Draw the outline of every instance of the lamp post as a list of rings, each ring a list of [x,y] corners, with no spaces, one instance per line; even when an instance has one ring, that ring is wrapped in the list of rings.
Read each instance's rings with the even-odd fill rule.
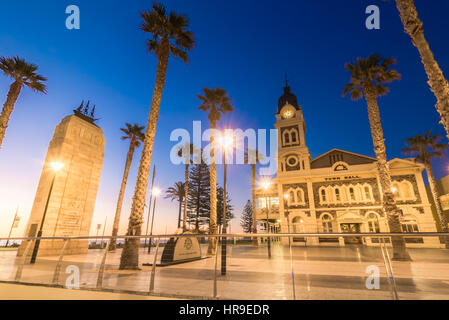
[[[153,228],[155,212],[156,202],[158,196],[160,195],[161,191],[159,188],[155,187],[152,191],[152,195],[154,198],[153,207],[152,220],[151,224],[150,235],[154,234],[153,233]],[[148,253],[152,252],[151,251],[152,242],[152,238],[150,238],[149,241]]]
[[[267,235],[269,232],[269,208],[270,210],[269,202],[268,191],[271,185],[271,182],[267,180],[262,183],[262,185],[265,191],[266,201],[266,221],[267,227],[266,225]],[[271,241],[269,236],[267,236],[267,242],[268,258],[271,258]]]
[[[53,169],[54,173],[50,187],[44,211],[39,230],[36,237],[40,238],[42,235],[42,231],[45,220],[46,215],[50,199],[56,176],[56,174],[59,170],[63,168],[64,164],[57,162],[51,162],[50,165]],[[37,239],[33,250],[30,262],[30,264],[34,264],[35,263],[39,248],[40,243],[40,239],[39,239]]]
[[[233,138],[230,136],[224,135],[219,141],[223,148],[224,154],[224,166],[223,197],[223,201],[222,230],[222,234],[226,234],[227,224],[226,216],[227,186],[227,170],[226,155],[226,151],[232,146],[233,142]],[[227,249],[226,244],[227,246],[227,241],[226,237],[222,237],[221,268],[221,274],[226,276],[226,263]]]

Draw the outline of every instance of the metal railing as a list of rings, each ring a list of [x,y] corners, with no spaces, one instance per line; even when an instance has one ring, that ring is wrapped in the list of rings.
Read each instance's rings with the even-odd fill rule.
[[[6,281],[17,283],[28,283],[22,280],[24,267],[28,265],[27,261],[30,255],[31,249],[36,240],[46,241],[47,240],[64,240],[62,248],[56,262],[51,282],[45,284],[52,286],[59,286],[59,281],[66,250],[72,240],[96,240],[107,241],[107,245],[104,247],[96,278],[96,284],[94,290],[107,290],[103,285],[106,263],[109,251],[109,246],[112,240],[129,239],[155,239],[155,248],[152,260],[148,290],[143,294],[173,297],[208,299],[219,299],[218,288],[219,282],[217,269],[220,243],[220,238],[227,238],[230,243],[235,242],[235,239],[257,239],[260,246],[263,246],[262,239],[273,238],[280,239],[287,238],[289,243],[282,246],[289,249],[289,273],[291,273],[291,298],[296,300],[296,295],[295,280],[300,273],[295,271],[292,250],[294,238],[302,238],[306,239],[317,238],[345,238],[349,237],[372,238],[379,238],[379,243],[372,244],[373,248],[379,248],[392,299],[399,300],[398,288],[391,256],[385,239],[391,237],[400,236],[405,238],[428,237],[448,237],[449,233],[433,232],[426,232],[422,233],[302,233],[285,233],[251,234],[242,233],[232,234],[186,234],[152,235],[128,236],[127,235],[94,237],[90,236],[66,237],[22,237],[6,238],[0,237],[0,241],[9,239],[11,241],[26,241],[22,255],[19,260],[15,259],[14,262],[17,266],[13,277],[14,281]],[[158,253],[164,239],[177,238],[183,237],[190,238],[199,238],[204,240],[212,238],[218,238],[217,245],[214,253],[208,257],[213,258],[213,267],[212,288],[210,294],[196,295],[184,294],[180,295],[161,292],[156,294],[155,287]],[[135,293],[142,294],[142,291],[133,291],[132,289],[126,291]],[[38,257],[38,262],[46,257]],[[254,246],[254,244],[248,244],[248,246]]]

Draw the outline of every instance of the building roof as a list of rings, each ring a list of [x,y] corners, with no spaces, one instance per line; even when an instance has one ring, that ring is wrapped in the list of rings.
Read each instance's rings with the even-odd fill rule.
[[[352,165],[367,164],[372,163],[377,161],[376,158],[358,154],[343,150],[335,148],[317,157],[311,161],[311,167],[312,169],[332,167],[334,163],[339,161],[347,163],[348,165]]]
[[[278,106],[277,113],[279,114],[282,108],[283,107],[287,104],[289,104],[293,106],[296,110],[300,110],[300,106],[298,104],[297,98],[290,90],[290,86],[286,85],[284,88],[284,94],[279,98],[278,102]]]

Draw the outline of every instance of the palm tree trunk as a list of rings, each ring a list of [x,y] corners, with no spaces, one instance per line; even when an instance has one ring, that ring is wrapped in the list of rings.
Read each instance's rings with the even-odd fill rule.
[[[150,111],[148,119],[140,162],[139,166],[129,222],[127,235],[133,236],[141,234],[142,219],[145,205],[145,197],[148,185],[153,147],[156,131],[156,127],[159,114],[161,98],[166,79],[166,73],[168,65],[169,53],[169,44],[168,40],[162,40],[161,45],[161,51],[158,57],[158,61],[155,84]],[[138,253],[140,245],[140,239],[132,238],[127,238],[121,256],[120,265],[119,270],[135,270],[139,269],[138,264]]]
[[[434,176],[432,167],[430,162],[426,163],[425,164],[425,168],[427,173],[429,185],[435,205],[436,210],[438,215],[442,232],[448,232],[448,225],[446,217],[443,212],[440,200],[439,199],[439,195],[437,191],[436,184]],[[445,240],[446,248],[449,248],[449,237],[445,237]]]
[[[210,140],[210,157],[211,161],[210,166],[210,210],[209,233],[212,234],[217,234],[217,189],[216,172],[215,149],[215,139],[216,121],[211,120],[210,126],[212,133]],[[209,238],[208,254],[215,254],[216,246],[217,242],[217,238],[213,237]]]
[[[255,194],[256,174],[256,166],[255,164],[251,164],[252,178],[252,188],[251,192],[252,198],[252,231],[253,233],[257,233],[257,229],[256,210],[256,203]],[[258,245],[258,239],[259,238],[255,237],[253,239],[253,243],[254,245]]]
[[[382,196],[383,206],[387,219],[390,232],[395,233],[401,233],[401,228],[399,218],[400,211],[396,204],[392,190],[391,183],[391,178],[387,161],[385,144],[376,93],[374,87],[363,88],[366,99],[368,108],[368,114],[375,154],[376,154],[379,177],[382,190]],[[393,256],[393,260],[411,260],[406,248],[404,239],[400,236],[392,236]]]
[[[189,174],[189,165],[190,164],[186,163],[185,168],[185,186],[184,205],[184,210],[183,229],[184,233],[187,229],[186,222],[187,224],[187,211],[188,193]]]
[[[179,198],[179,206],[178,219],[178,223],[177,228],[179,229],[181,226],[181,215],[182,209],[183,197],[181,198]]]
[[[123,176],[120,190],[117,204],[113,227],[112,232],[112,236],[117,236],[118,232],[119,225],[121,212],[122,208],[123,199],[126,187],[128,177],[130,168],[132,162],[133,156],[135,149],[135,141],[131,140],[130,143],[128,152]],[[111,242],[109,246],[109,251],[114,251],[116,248],[116,239],[111,239]]]
[[[427,41],[424,35],[423,24],[419,17],[413,0],[396,0],[396,5],[399,12],[402,23],[403,23],[405,32],[410,36],[413,44],[418,50],[428,78],[429,79],[428,83],[437,100],[436,108],[441,117],[441,121],[446,131],[449,140],[449,85],[447,79],[445,78],[441,69],[436,61]]]
[[[3,106],[2,111],[0,115],[0,148],[1,148],[3,140],[5,136],[6,129],[8,125],[10,117],[21,90],[22,86],[22,82],[16,81],[10,85],[9,91],[7,95],[7,99]]]

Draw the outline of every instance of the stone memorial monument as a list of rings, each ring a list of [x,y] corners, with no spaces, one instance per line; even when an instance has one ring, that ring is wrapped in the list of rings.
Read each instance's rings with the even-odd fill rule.
[[[40,229],[43,237],[77,236],[88,236],[90,229],[103,163],[105,142],[103,131],[95,124],[96,120],[94,116],[95,106],[89,111],[89,101],[85,106],[83,101],[72,115],[65,117],[57,126],[49,146],[31,212],[26,229],[25,236],[37,236]],[[63,246],[63,240],[42,240],[39,245],[38,256],[59,255]],[[88,240],[70,240],[65,250],[65,254],[79,254],[88,252]],[[19,249],[18,256],[23,255],[25,248],[25,241]],[[27,254],[31,254],[32,248]]]

